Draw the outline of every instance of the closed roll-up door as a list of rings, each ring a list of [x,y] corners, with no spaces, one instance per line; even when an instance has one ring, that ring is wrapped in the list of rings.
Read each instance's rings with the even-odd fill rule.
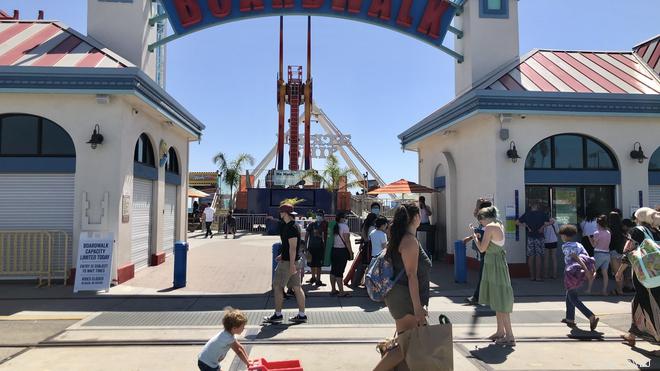
[[[660,185],[650,185],[649,188],[649,206],[652,208],[656,208],[654,207],[660,206]]]
[[[148,266],[149,248],[151,238],[151,210],[153,190],[153,181],[134,177],[133,188],[132,215],[131,216],[131,258],[136,270]]]
[[[72,244],[74,204],[74,174],[0,174],[0,230],[45,230],[52,231],[52,269],[56,272],[64,272],[66,262],[66,269],[72,268]],[[0,261],[0,265],[9,263]]]
[[[177,186],[167,184],[165,187],[164,214],[163,225],[163,251],[167,254],[172,254],[175,238],[177,208]]]

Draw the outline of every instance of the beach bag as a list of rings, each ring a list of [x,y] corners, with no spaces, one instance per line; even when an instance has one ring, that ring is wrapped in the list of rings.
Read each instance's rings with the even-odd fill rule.
[[[437,325],[421,326],[413,328],[404,332],[397,337],[397,341],[405,358],[405,363],[410,370],[415,371],[419,370],[448,371],[453,371],[453,345],[452,326],[449,320],[446,316],[442,315],[439,318],[440,323]]]
[[[365,284],[369,297],[374,301],[379,302],[383,302],[385,297],[406,271],[402,269],[396,277],[394,277],[394,267],[391,259],[386,256],[386,251],[384,250],[376,257],[372,259],[367,269],[367,272],[365,278]]]
[[[642,228],[645,236],[645,239],[639,244],[635,250],[631,251],[628,255],[628,260],[630,261],[635,274],[640,283],[647,288],[655,288],[660,286],[660,247],[646,228]]]
[[[573,262],[565,267],[564,285],[567,290],[571,290],[579,288],[587,279],[586,274],[581,265],[577,262]],[[582,254],[578,256],[589,270],[593,272],[595,269],[595,259],[587,255]]]

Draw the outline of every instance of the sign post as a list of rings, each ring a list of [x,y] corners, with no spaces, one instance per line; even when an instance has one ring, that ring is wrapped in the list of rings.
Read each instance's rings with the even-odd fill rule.
[[[74,293],[81,291],[109,291],[111,282],[111,278],[114,241],[113,233],[82,232],[80,236],[74,288]]]

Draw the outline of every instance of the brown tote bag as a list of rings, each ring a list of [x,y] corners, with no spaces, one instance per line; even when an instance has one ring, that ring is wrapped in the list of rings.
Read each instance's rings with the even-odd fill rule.
[[[416,327],[399,335],[397,339],[402,352],[405,357],[405,363],[411,371],[424,371],[428,370],[447,371],[453,371],[453,350],[452,325],[446,316],[442,315],[439,318],[440,324],[436,325]]]

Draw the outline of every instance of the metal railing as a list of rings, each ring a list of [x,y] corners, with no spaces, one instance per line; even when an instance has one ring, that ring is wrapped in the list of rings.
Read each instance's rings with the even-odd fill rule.
[[[262,232],[266,230],[266,220],[269,216],[265,214],[233,214],[236,222],[236,231],[258,232]],[[216,215],[214,225],[218,231],[219,230],[224,231],[224,224],[226,220],[226,215]]]
[[[67,231],[40,230],[0,230],[0,276],[20,279],[37,278],[41,287],[45,280],[50,287],[54,275],[61,272],[63,281],[67,282],[69,266],[69,247],[70,239]]]
[[[348,217],[348,224],[350,232],[353,233],[360,234],[361,232],[361,227],[363,220],[363,219],[359,217],[355,217],[351,216],[352,217]]]

